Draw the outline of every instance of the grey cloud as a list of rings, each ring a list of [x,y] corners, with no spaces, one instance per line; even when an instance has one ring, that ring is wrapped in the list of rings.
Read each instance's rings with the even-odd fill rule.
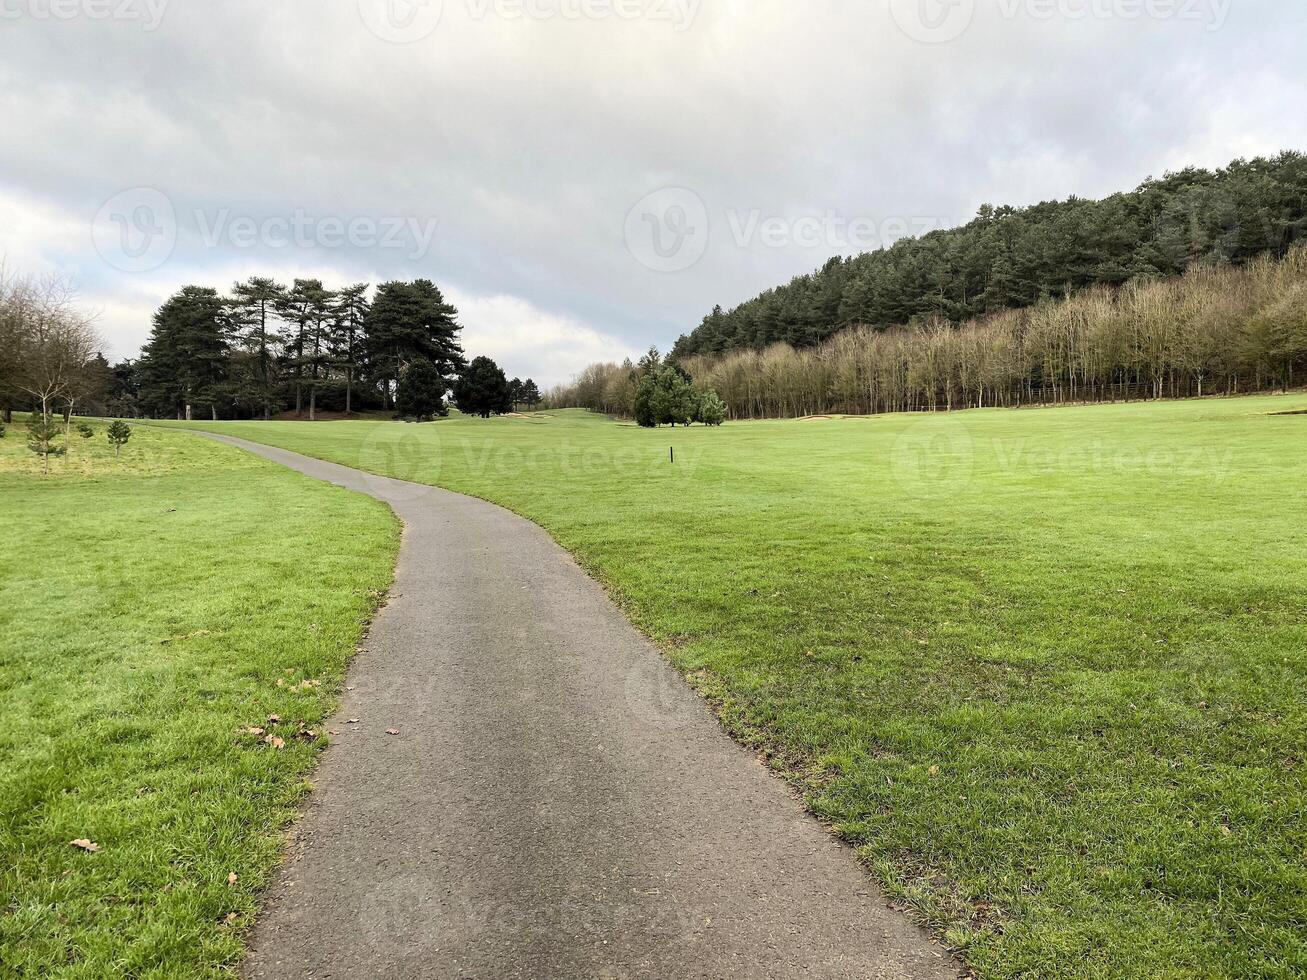
[[[153,31],[138,20],[20,16],[0,20],[0,106],[10,137],[0,148],[0,199],[6,208],[54,211],[86,235],[34,243],[0,228],[0,248],[12,264],[57,264],[77,272],[87,293],[110,300],[141,294],[140,281],[98,258],[89,231],[98,208],[125,188],[152,187],[166,194],[177,214],[177,243],[166,263],[148,273],[152,285],[200,279],[223,287],[233,267],[326,268],[335,279],[427,275],[469,299],[469,309],[505,309],[492,298],[511,297],[514,316],[596,332],[613,352],[668,344],[716,302],[733,303],[866,242],[831,228],[857,222],[883,236],[915,223],[965,220],[982,201],[1020,203],[1069,194],[1102,195],[1184,163],[1220,165],[1236,155],[1307,146],[1307,120],[1300,111],[1307,70],[1295,48],[1307,25],[1303,7],[1269,0],[1241,0],[1206,21],[1123,15],[1145,0],[975,0],[966,30],[944,44],[914,41],[899,22],[941,0],[702,0],[685,30],[676,19],[507,15],[503,4],[446,0],[436,26],[412,44],[388,43],[368,29],[356,3],[171,0]],[[625,235],[628,212],[646,195],[665,187],[689,189],[702,202],[711,229],[701,259],[678,272],[655,272],[633,255]],[[205,234],[220,214],[264,230],[300,213],[319,223],[395,219],[435,230],[422,254],[346,235],[278,245],[258,230],[252,242]],[[538,350],[516,331],[522,372],[535,360],[560,380],[555,335],[542,325]],[[149,327],[124,318],[114,345],[127,354]],[[563,11],[564,0],[541,0],[523,9]],[[739,234],[771,220],[781,235]],[[5,0],[7,12],[28,10],[37,0]]]

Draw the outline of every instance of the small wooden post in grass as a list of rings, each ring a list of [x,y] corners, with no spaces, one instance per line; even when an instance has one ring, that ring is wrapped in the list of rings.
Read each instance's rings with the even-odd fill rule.
[[[669,456],[670,462],[674,464],[675,460],[674,447],[669,447]]]

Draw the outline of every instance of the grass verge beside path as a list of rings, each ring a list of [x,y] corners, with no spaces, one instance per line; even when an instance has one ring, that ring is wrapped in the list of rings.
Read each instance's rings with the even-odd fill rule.
[[[543,524],[597,576],[715,706],[729,729],[804,788],[811,809],[833,822],[895,893],[914,903],[986,977],[1293,977],[1307,974],[1307,491],[1307,417],[1268,414],[1307,408],[1307,395],[1137,405],[737,424],[714,430],[647,431],[581,413],[412,425],[370,422],[201,425],[399,478],[432,483],[495,500]]]
[[[325,733],[318,724],[337,698],[345,667],[367,620],[390,581],[399,535],[394,517],[377,501],[314,481],[234,449],[181,433],[137,425],[118,460],[98,421],[90,441],[73,434],[70,456],[52,461],[52,476],[43,478],[17,424],[0,443],[0,718],[0,976],[173,977],[226,975],[239,959],[257,895],[281,856],[284,823],[294,815]],[[280,750],[247,730],[263,727],[286,743]],[[99,845],[93,854],[69,845],[76,838]],[[301,719],[316,735],[296,735]]]

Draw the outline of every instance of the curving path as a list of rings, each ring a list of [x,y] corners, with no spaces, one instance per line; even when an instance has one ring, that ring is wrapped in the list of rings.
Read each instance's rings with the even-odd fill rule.
[[[438,489],[392,480],[230,437],[212,436],[318,478],[373,495],[392,506],[406,526],[391,600],[378,616],[350,672],[346,696],[287,861],[258,921],[245,971],[250,978],[768,977],[957,978],[958,967],[945,951],[885,901],[844,846],[810,818],[756,759],[729,739],[698,697],[559,546],[540,528],[494,505]]]

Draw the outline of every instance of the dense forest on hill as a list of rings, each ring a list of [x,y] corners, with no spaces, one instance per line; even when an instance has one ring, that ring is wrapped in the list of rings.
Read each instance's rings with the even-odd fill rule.
[[[1076,197],[1021,208],[984,206],[968,225],[898,242],[891,247],[853,257],[833,257],[819,269],[728,310],[716,307],[693,332],[678,339],[671,359],[748,348],[760,350],[779,341],[796,348],[810,347],[853,325],[882,329],[941,319],[957,323],[1006,309],[1018,309],[1061,298],[1093,286],[1120,286],[1130,282],[1177,276],[1196,265],[1240,265],[1263,253],[1282,258],[1293,244],[1307,236],[1307,156],[1288,151],[1276,157],[1241,160],[1215,172],[1193,168],[1146,181],[1138,189],[1096,201]]]
[[[1100,285],[1025,308],[1007,309],[956,325],[937,315],[901,328],[847,327],[816,345],[799,348],[783,343],[713,354],[682,355],[671,365],[701,391],[713,391],[731,418],[789,417],[836,412],[851,414],[1231,394],[1288,388],[1307,382],[1307,242],[1291,248],[1281,260],[1268,253],[1246,264],[1196,264],[1183,275],[1159,279],[1136,279],[1119,288]],[[616,415],[634,416],[638,389],[658,359],[653,351],[638,363],[591,365],[570,384],[549,392],[550,406],[577,405]]]

